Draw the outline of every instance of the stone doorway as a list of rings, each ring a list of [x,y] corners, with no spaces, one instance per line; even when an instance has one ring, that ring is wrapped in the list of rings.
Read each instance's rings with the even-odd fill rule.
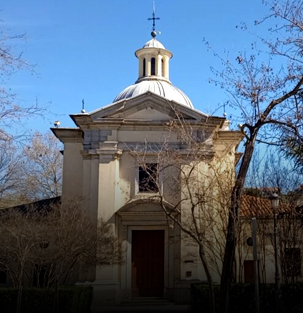
[[[131,283],[132,289],[132,297],[163,297],[164,279],[164,230],[132,230],[132,279]]]

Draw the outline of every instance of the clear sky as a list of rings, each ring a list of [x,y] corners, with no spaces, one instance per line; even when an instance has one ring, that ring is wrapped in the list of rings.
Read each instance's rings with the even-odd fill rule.
[[[151,39],[152,22],[146,19],[152,15],[152,0],[35,0],[10,0],[0,2],[0,18],[11,34],[27,34],[27,40],[23,42],[14,42],[15,51],[23,52],[23,58],[35,65],[35,74],[31,75],[28,71],[22,71],[12,75],[7,86],[17,93],[21,105],[34,104],[37,100],[40,105],[47,106],[52,113],[46,114],[44,119],[36,119],[30,122],[29,129],[43,131],[52,127],[55,120],[60,120],[63,127],[74,126],[68,114],[80,112],[82,99],[85,99],[85,108],[88,112],[110,104],[118,93],[136,81],[138,74],[138,62],[133,53]],[[156,14],[161,18],[156,25],[156,29],[162,32],[156,38],[174,55],[170,63],[170,81],[188,95],[196,109],[210,114],[223,115],[223,109],[215,110],[227,98],[223,91],[207,82],[211,76],[210,66],[221,67],[218,61],[206,48],[202,38],[206,38],[219,53],[226,51],[232,55],[249,47],[254,38],[236,27],[243,21],[251,25],[268,11],[259,0],[232,0],[228,1],[218,0],[205,1],[197,0],[155,0]]]

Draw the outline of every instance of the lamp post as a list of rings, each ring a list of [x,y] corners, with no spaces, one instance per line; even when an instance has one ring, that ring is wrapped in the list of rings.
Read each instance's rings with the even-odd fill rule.
[[[273,193],[269,198],[271,201],[271,206],[273,210],[274,214],[274,248],[275,268],[275,300],[276,312],[279,312],[280,306],[280,277],[278,261],[278,257],[277,238],[277,210],[279,207],[279,196],[275,193]]]
[[[252,219],[252,234],[253,248],[254,268],[254,280],[255,288],[256,308],[256,313],[258,313],[260,312],[259,301],[259,277],[258,264],[257,245],[257,222],[255,217],[253,218]]]

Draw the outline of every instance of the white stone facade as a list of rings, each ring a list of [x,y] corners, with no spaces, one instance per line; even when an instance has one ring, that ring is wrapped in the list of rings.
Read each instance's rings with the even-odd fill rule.
[[[177,134],[168,129],[169,123],[176,119],[176,111],[203,141],[205,155],[199,166],[207,170],[209,164],[215,164],[217,158],[225,158],[222,164],[233,173],[236,160],[236,148],[242,136],[239,132],[229,130],[225,118],[208,116],[192,108],[185,99],[183,103],[161,94],[147,90],[141,90],[139,94],[121,97],[110,105],[90,113],[76,114],[71,116],[76,125],[76,128],[57,128],[52,130],[64,144],[63,193],[63,201],[80,197],[84,199],[85,207],[93,218],[101,218],[111,224],[122,246],[121,252],[124,256],[124,262],[117,265],[94,269],[82,275],[81,283],[93,285],[95,291],[94,306],[116,304],[141,295],[166,297],[178,303],[185,303],[189,301],[189,284],[193,281],[206,279],[201,263],[198,258],[188,258],[188,250],[192,250],[196,255],[197,249],[188,245],[179,228],[164,213],[161,205],[151,198],[151,194],[139,191],[139,169],[138,156],[146,146],[160,145],[166,140],[170,148],[189,154],[188,148]],[[172,54],[163,48],[150,45],[135,52],[139,60],[139,84],[143,81],[170,83],[168,61]],[[182,187],[176,195],[169,192],[166,180],[163,178],[160,187],[168,208],[174,207],[182,196]],[[158,287],[141,290],[139,285],[145,286],[144,282],[134,282],[141,274],[137,273],[133,263],[135,258],[141,267],[140,271],[149,272],[144,278],[150,286],[155,283]],[[158,151],[151,149],[145,152],[146,163],[157,163]],[[151,75],[151,59],[156,56],[155,75]],[[182,212],[186,212],[186,204],[181,204],[178,219],[182,220]],[[146,248],[148,245],[157,252],[151,256]],[[166,178],[173,173],[165,172]],[[218,281],[218,275],[214,274],[214,278]],[[147,254],[140,257],[140,252]],[[161,68],[161,60],[165,60]]]

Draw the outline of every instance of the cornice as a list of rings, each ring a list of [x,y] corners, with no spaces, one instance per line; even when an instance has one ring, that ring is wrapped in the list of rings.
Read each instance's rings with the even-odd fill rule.
[[[51,130],[54,134],[61,142],[65,143],[70,142],[79,143],[83,143],[83,132],[81,129],[77,128],[51,128]]]

